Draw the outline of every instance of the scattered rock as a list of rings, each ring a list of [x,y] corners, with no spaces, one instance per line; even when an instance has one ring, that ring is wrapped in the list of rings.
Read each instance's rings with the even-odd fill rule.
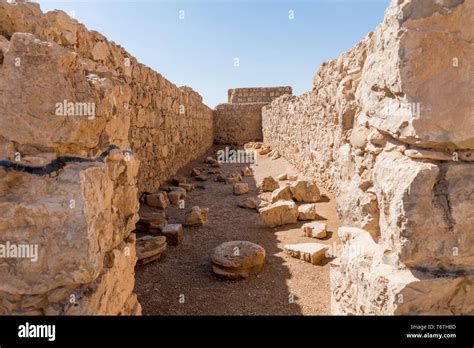
[[[204,174],[200,174],[200,175],[194,177],[195,180],[203,182],[201,181],[207,181],[209,178],[209,176]]]
[[[245,167],[242,171],[242,176],[246,177],[250,177],[254,175],[253,170],[251,168],[247,167]]]
[[[235,183],[233,187],[233,191],[234,195],[241,195],[245,194],[249,192],[249,187],[247,183]]]
[[[232,241],[223,243],[214,249],[211,257],[213,273],[219,278],[231,280],[248,278],[252,274],[260,273],[263,269],[264,266],[266,253],[264,248],[257,244],[246,241]]]
[[[196,189],[203,190],[207,189],[206,188],[206,186],[202,185],[196,185]]]
[[[152,211],[144,212],[140,211],[139,216],[140,214],[140,219],[135,226],[138,231],[149,233],[155,233],[159,232],[163,229],[166,224],[166,214],[162,211],[158,211],[150,212]]]
[[[169,245],[179,245],[181,242],[183,238],[183,229],[181,224],[166,224],[162,231],[161,230],[161,235],[165,236],[166,240]]]
[[[185,177],[181,176],[176,176],[171,179],[171,183],[176,186],[177,186],[181,183],[186,183],[187,181],[187,179]]]
[[[170,202],[168,198],[167,193],[163,191],[159,191],[161,192],[158,192],[146,195],[146,204],[152,207],[156,207],[160,208],[165,209],[169,206]]]
[[[184,226],[200,226],[207,225],[208,221],[208,215],[209,209],[207,208],[201,208],[198,206],[194,206],[193,208],[186,213]]]
[[[226,176],[225,181],[228,184],[234,184],[241,181],[242,179],[241,175],[238,173],[231,173]]]
[[[280,187],[278,183],[273,177],[269,176],[264,178],[260,186],[262,192],[272,192]]]
[[[272,192],[271,201],[273,203],[274,203],[280,200],[292,200],[292,194],[289,186],[286,186],[279,188]]]
[[[190,192],[194,190],[195,189],[195,185],[190,183],[181,183],[180,182],[179,187],[184,189],[187,191],[185,192]]]
[[[257,197],[253,197],[251,198],[247,198],[242,201],[239,203],[239,207],[249,209],[257,209],[259,206],[261,202],[261,200]]]
[[[162,236],[145,236],[136,239],[136,253],[138,260],[136,265],[143,265],[151,262],[160,259],[161,255],[166,249],[167,244],[166,241],[166,237]]]
[[[283,174],[278,175],[276,179],[279,181],[283,181],[287,180],[288,177],[286,173],[281,173]]]
[[[278,202],[271,204],[259,210],[262,217],[263,223],[267,226],[274,227],[287,224],[296,223],[298,216],[298,208],[294,201],[278,201]]]
[[[303,204],[298,207],[298,220],[312,220],[316,219],[317,214],[316,211],[316,204],[312,203],[308,204]]]
[[[186,197],[186,191],[184,188],[180,187],[176,187],[176,189],[171,191],[168,193],[168,197],[171,203],[175,205],[179,205],[180,201],[184,200]]]
[[[306,180],[299,180],[294,182],[290,187],[294,199],[299,202],[313,203],[320,200],[320,192],[317,186],[313,183]]]
[[[463,161],[470,162],[474,161],[474,151],[462,151],[460,152],[459,153],[459,159]]]
[[[305,261],[315,265],[321,263],[326,257],[326,253],[329,249],[329,246],[319,243],[302,243],[300,244],[289,244],[284,246],[284,250],[291,256]]]
[[[218,174],[216,177],[216,181],[219,182],[224,182],[226,181],[226,177],[222,174]]]
[[[173,186],[169,188],[169,193],[175,191],[182,193],[184,195],[184,199],[187,195],[187,192],[185,188],[178,186]]]
[[[312,223],[305,223],[302,227],[302,229],[304,233],[304,235],[308,237],[321,239],[327,237],[327,227],[326,223],[314,222],[310,222]]]

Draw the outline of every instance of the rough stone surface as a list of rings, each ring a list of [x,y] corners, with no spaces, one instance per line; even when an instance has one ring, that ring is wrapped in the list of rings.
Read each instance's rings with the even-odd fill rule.
[[[294,199],[299,202],[312,203],[316,202],[320,200],[320,192],[316,184],[305,180],[299,180],[290,185],[290,189]]]
[[[141,64],[121,47],[60,11],[42,13],[38,4],[23,2],[12,4],[2,1],[0,8],[0,160],[15,160],[16,153],[21,155],[20,164],[43,166],[62,156],[96,158],[111,144],[117,145],[102,162],[69,163],[50,175],[41,176],[0,169],[0,242],[21,243],[29,242],[38,246],[38,261],[16,260],[1,263],[0,314],[83,314],[119,315],[141,314],[141,309],[134,294],[135,241],[131,234],[138,219],[138,196],[145,192],[154,192],[183,166],[208,150],[213,141],[213,111],[203,104],[200,96],[188,87],[177,87],[149,68]],[[63,102],[72,104],[74,113],[70,114],[58,108]],[[75,305],[68,302],[71,295],[76,297]],[[159,226],[147,227],[159,230]]]
[[[173,190],[168,193],[168,197],[171,204],[177,205],[181,204],[179,203],[186,198],[186,190],[183,188],[179,187],[179,191],[178,189]]]
[[[225,176],[224,180],[226,183],[227,184],[235,184],[241,181],[242,179],[241,175],[238,173],[230,173]],[[219,179],[218,181],[220,181]]]
[[[151,194],[150,194],[146,196],[146,204],[150,206],[165,209],[169,206],[170,202],[168,198],[167,193],[163,191],[155,193]]]
[[[233,191],[234,195],[241,195],[245,194],[249,192],[249,187],[247,183],[235,183],[233,187]]]
[[[214,142],[218,144],[242,145],[250,141],[257,141],[262,140],[262,107],[268,104],[266,103],[256,102],[258,103],[234,104],[221,104],[216,107],[214,117],[215,134]]]
[[[271,199],[271,203],[274,203],[280,200],[292,200],[293,196],[289,186],[283,186],[285,187],[278,188],[272,192]]]
[[[374,248],[374,252],[355,260],[345,257],[336,260],[339,280],[332,286],[334,314],[425,314],[472,313],[472,303],[461,300],[472,284],[474,245],[471,230],[474,213],[472,191],[472,150],[474,145],[473,118],[473,99],[469,97],[474,83],[469,77],[474,55],[472,44],[474,33],[469,24],[474,20],[474,3],[470,1],[444,1],[393,0],[386,12],[383,22],[352,49],[335,60],[323,63],[313,80],[313,89],[300,96],[281,96],[262,109],[264,144],[280,153],[307,177],[336,196],[338,213],[342,225],[362,229],[364,237],[343,240],[344,246]],[[398,295],[407,293],[404,303],[396,302]],[[441,284],[447,289],[437,293],[436,287]],[[417,296],[417,289],[427,297]],[[449,295],[456,299],[451,303]]]
[[[302,227],[302,228],[304,235],[308,237],[321,239],[326,237],[327,235],[327,227],[326,223],[314,222],[310,222],[312,223],[305,223]]]
[[[208,221],[208,215],[209,209],[207,208],[201,208],[197,206],[194,206],[193,208],[186,213],[184,225],[187,226],[198,226],[207,225]]]
[[[242,176],[247,177],[251,177],[255,174],[253,174],[253,170],[251,168],[247,167],[245,167],[242,171]]]
[[[166,250],[167,244],[167,238],[163,236],[143,236],[145,237],[138,238],[136,244],[138,261],[137,262],[138,265],[144,265],[149,263],[160,259],[162,253]]]
[[[175,246],[180,244],[182,242],[183,238],[183,229],[181,224],[166,224],[162,231],[161,230],[161,235],[165,236],[167,244]]]
[[[298,220],[312,220],[316,219],[317,216],[316,205],[312,203],[310,204],[303,204],[299,206],[298,207]]]
[[[264,266],[266,253],[264,248],[257,244],[246,241],[233,241],[231,242],[226,242],[215,248],[211,256],[212,268],[215,275],[220,278],[232,280],[235,279],[247,278],[253,274],[260,273]]]
[[[220,104],[215,108],[214,119],[214,139],[215,143],[220,144],[243,145],[249,142],[261,141],[263,137],[262,132],[262,107],[283,94],[292,94],[292,87],[270,87],[268,88],[241,88],[228,90],[228,103]]]
[[[161,211],[153,211],[149,209],[145,209],[142,205],[139,212],[140,218],[136,225],[136,228],[138,231],[150,233],[156,233],[162,230],[166,224],[166,216],[165,212]]]
[[[248,88],[244,88],[228,89],[228,103],[235,104],[240,104],[253,103],[258,102],[269,103],[276,98],[282,95],[287,94],[292,94],[292,88],[288,86],[282,87],[266,87]]]
[[[57,176],[39,176],[0,169],[0,190],[2,198],[0,202],[0,244],[25,245],[37,246],[37,262],[30,259],[14,259],[3,262],[0,271],[2,281],[0,287],[0,314],[20,314],[33,311],[38,314],[54,313],[51,308],[56,308],[56,314],[69,314],[64,298],[74,294],[83,294],[74,313],[89,314],[119,314],[124,308],[125,300],[132,296],[135,258],[134,240],[126,245],[131,255],[108,270],[107,260],[124,248],[123,243],[130,235],[138,219],[138,208],[137,191],[133,180],[136,170],[130,161],[101,163],[69,163]],[[93,292],[101,281],[99,292],[104,290],[103,286],[111,286],[104,295],[104,301],[111,301],[115,290],[118,297],[114,304],[100,306],[93,298],[100,295]],[[63,297],[48,301],[48,294],[63,289]],[[131,286],[123,284],[120,279],[113,279],[113,275],[123,272],[123,280],[132,282]],[[116,177],[112,177],[118,166],[124,166],[122,173]],[[90,293],[84,290],[90,286]],[[30,298],[26,302],[21,298]]]
[[[259,206],[261,202],[260,198],[256,197],[251,197],[253,198],[247,198],[242,201],[239,203],[239,207],[249,209],[257,209]]]
[[[265,177],[262,181],[260,185],[260,188],[262,192],[271,192],[279,188],[279,184],[278,183],[273,177],[269,176],[270,177]]]
[[[263,208],[259,211],[261,215],[264,224],[270,227],[274,227],[293,223],[297,223],[298,213],[298,208],[296,204],[292,201],[279,201]]]
[[[316,265],[320,264],[326,257],[326,251],[329,250],[329,246],[319,243],[302,243],[298,244],[289,244],[284,246],[284,250],[291,256],[302,260],[309,263]]]
[[[131,148],[141,163],[137,179],[139,192],[154,192],[165,181],[191,160],[203,154],[213,144],[213,111],[203,104],[201,96],[188,87],[177,87],[159,74],[140,63],[122,48],[95,31],[89,31],[85,26],[61,11],[53,11],[43,14],[37,4],[26,3],[10,4],[2,2],[0,6],[0,34],[9,40],[9,49],[3,52],[4,60],[0,82],[2,117],[0,124],[0,136],[19,145],[26,144],[20,152],[26,154],[30,151],[26,145],[33,144],[52,150],[58,155],[72,155],[91,156],[111,143],[124,148]],[[64,100],[80,103],[95,103],[95,118],[85,117],[55,116],[55,104]],[[20,90],[29,95],[29,104],[22,101],[16,90]],[[21,58],[21,74],[17,74],[18,68],[14,64],[17,57]]]

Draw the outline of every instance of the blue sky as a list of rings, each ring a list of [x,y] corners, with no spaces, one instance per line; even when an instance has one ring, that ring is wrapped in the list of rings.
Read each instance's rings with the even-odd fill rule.
[[[145,0],[141,1],[121,0],[85,0],[73,1],[40,0],[41,8],[45,11],[60,9],[71,14],[90,29],[97,30],[110,39],[121,45],[141,62],[156,70],[178,86],[189,85],[203,96],[205,103],[211,107],[227,101],[227,89],[241,87],[257,87],[291,85],[296,96],[311,89],[312,78],[323,61],[334,59],[357,43],[382,20],[384,11],[390,0],[196,0]],[[235,58],[239,60],[239,67],[234,66]],[[290,20],[290,10],[295,15]]]

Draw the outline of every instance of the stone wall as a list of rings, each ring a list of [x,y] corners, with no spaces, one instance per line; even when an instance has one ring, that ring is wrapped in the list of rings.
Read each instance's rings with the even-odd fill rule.
[[[263,137],[262,132],[262,114],[261,110],[267,103],[259,103],[234,104],[228,103],[218,105],[215,110],[214,125],[215,132],[214,139],[214,143],[219,144],[242,145],[251,141],[261,141]]]
[[[339,216],[343,225],[338,232],[345,250],[331,265],[332,311],[336,314],[474,314],[474,278],[474,195],[473,164],[474,152],[474,103],[470,96],[474,83],[469,77],[474,65],[473,31],[465,28],[474,20],[474,1],[454,1],[444,4],[431,1],[398,0],[391,3],[381,24],[354,48],[337,59],[323,64],[315,77],[313,90],[298,97],[282,96],[263,108],[263,126],[264,142],[269,143],[298,168],[336,194]]]
[[[149,68],[139,63],[121,47],[59,11],[43,14],[37,4],[29,3],[8,4],[2,1],[0,5],[0,168],[0,250],[3,256],[0,260],[0,314],[139,314],[141,309],[134,294],[135,238],[132,232],[138,218],[138,192],[154,190],[181,167],[207,150],[213,143],[213,111],[202,103],[202,98],[188,87],[177,87]],[[5,246],[38,249],[37,260],[5,255]]]
[[[188,87],[177,87],[158,73],[140,63],[120,46],[108,40],[100,34],[87,28],[61,11],[51,11],[43,15],[36,4],[24,4],[10,5],[2,3],[0,34],[9,40],[15,32],[29,33],[34,34],[34,38],[45,42],[56,43],[72,61],[80,61],[81,68],[90,85],[104,84],[111,80],[120,84],[109,94],[103,94],[97,106],[97,118],[94,122],[102,124],[105,117],[112,118],[112,125],[106,128],[98,143],[92,143],[93,139],[76,132],[76,137],[70,139],[70,145],[87,142],[87,149],[95,149],[103,143],[110,143],[110,137],[120,137],[120,145],[128,144],[141,162],[138,178],[139,191],[152,191],[189,161],[206,152],[213,142],[213,111],[202,103],[202,97]],[[58,91],[51,100],[39,107],[47,108],[46,112],[50,112],[51,103],[64,99],[75,101],[80,98],[84,98],[85,91],[76,89],[68,94],[62,93],[61,88],[54,88]],[[36,132],[33,143],[42,144],[43,133]],[[56,137],[65,137],[52,126],[47,132],[56,133]],[[60,154],[78,153],[69,149],[61,149]],[[107,115],[103,110],[110,107]],[[94,133],[100,133],[100,126]],[[47,88],[55,87],[51,83]],[[32,85],[30,89],[38,88]]]
[[[291,95],[292,91],[291,87],[270,87],[266,88],[241,88],[228,90],[228,103],[221,104],[216,107],[214,117],[214,143],[221,144],[242,145],[248,142],[262,140],[262,107],[278,97],[285,94]]]
[[[228,89],[228,103],[236,104],[247,103],[269,103],[276,98],[285,94],[292,94],[292,88],[288,86],[282,87],[266,87],[248,88],[244,88]]]

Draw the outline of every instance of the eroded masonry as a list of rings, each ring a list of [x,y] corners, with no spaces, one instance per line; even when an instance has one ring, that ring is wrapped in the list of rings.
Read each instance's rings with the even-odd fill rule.
[[[0,244],[18,257],[0,259],[0,314],[66,315],[81,314],[138,315],[142,313],[134,290],[136,255],[135,236],[142,193],[154,192],[188,163],[206,153],[213,143],[238,145],[261,140],[316,183],[337,195],[338,213],[343,226],[337,231],[345,250],[361,252],[344,252],[331,262],[331,309],[333,314],[474,314],[474,103],[472,99],[474,58],[474,0],[440,2],[416,0],[391,1],[383,22],[358,45],[335,60],[323,64],[315,76],[312,91],[293,97],[291,87],[230,89],[228,102],[213,110],[203,104],[201,96],[188,87],[178,87],[128,54],[123,48],[57,10],[43,14],[36,3],[0,4]]]

